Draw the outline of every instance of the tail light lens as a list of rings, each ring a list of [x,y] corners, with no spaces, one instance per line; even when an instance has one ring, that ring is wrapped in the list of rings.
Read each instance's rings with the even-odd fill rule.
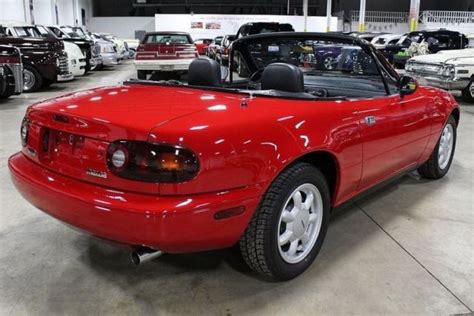
[[[146,142],[136,141],[125,141],[123,140],[114,142],[109,145],[107,156],[107,164],[110,171],[114,174],[120,177],[132,180],[159,183],[175,183],[188,181],[195,177],[199,170],[199,162],[197,157],[191,150],[178,146],[174,146],[166,144],[154,144]]]

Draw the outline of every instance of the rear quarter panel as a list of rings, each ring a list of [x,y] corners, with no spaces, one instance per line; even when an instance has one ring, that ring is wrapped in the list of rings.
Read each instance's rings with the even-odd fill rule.
[[[359,123],[354,112],[355,101],[305,101],[263,97],[249,98],[234,98],[213,96],[210,92],[207,97],[214,97],[207,110],[190,115],[157,127],[150,132],[149,141],[179,144],[195,151],[199,157],[201,166],[198,176],[189,182],[177,184],[159,184],[159,194],[184,194],[225,190],[261,183],[265,189],[283,169],[302,156],[313,151],[326,151],[337,159],[341,176],[338,180],[339,196],[355,190],[360,180],[361,168],[361,149]]]

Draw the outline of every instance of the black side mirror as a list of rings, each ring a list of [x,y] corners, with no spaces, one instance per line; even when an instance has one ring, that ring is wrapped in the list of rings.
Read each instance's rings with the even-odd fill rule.
[[[418,86],[416,80],[411,77],[407,76],[402,76],[399,81],[398,86],[400,95],[403,96],[413,94],[416,90]]]

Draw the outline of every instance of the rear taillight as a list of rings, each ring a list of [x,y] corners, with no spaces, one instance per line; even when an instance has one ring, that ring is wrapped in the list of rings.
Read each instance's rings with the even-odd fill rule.
[[[191,150],[178,146],[174,146],[166,144],[155,144],[139,141],[117,141],[110,144],[107,153],[107,166],[112,173],[123,178],[139,181],[161,183],[174,183],[188,181],[195,177],[199,170],[199,162],[197,157]]]

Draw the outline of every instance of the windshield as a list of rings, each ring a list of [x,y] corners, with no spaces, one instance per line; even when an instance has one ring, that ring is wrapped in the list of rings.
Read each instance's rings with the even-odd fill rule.
[[[73,28],[65,26],[62,26],[61,29],[69,36],[73,38],[82,38],[82,36],[76,32]]]
[[[398,42],[397,44],[399,44],[403,46],[410,46],[412,42],[413,43],[418,43],[420,42],[422,38],[421,34],[413,34],[409,35],[406,35],[401,38]]]
[[[14,27],[15,33],[16,31],[17,36],[22,37],[33,37],[37,38],[42,37],[47,37],[51,36],[49,32],[47,32],[44,28],[40,27],[30,26],[16,26],[18,27]]]
[[[343,74],[346,76],[352,74],[372,76],[378,76],[379,74],[375,65],[371,57],[358,46],[342,43],[319,40],[275,39],[248,45],[248,49],[254,63],[258,69],[263,69],[268,65],[272,63],[280,62],[292,64],[297,66],[306,74],[322,73],[334,75],[339,74]]]
[[[175,34],[150,34],[152,35],[147,35],[144,41],[144,43],[164,43],[183,44],[191,44],[191,40],[190,39],[187,35]]]

